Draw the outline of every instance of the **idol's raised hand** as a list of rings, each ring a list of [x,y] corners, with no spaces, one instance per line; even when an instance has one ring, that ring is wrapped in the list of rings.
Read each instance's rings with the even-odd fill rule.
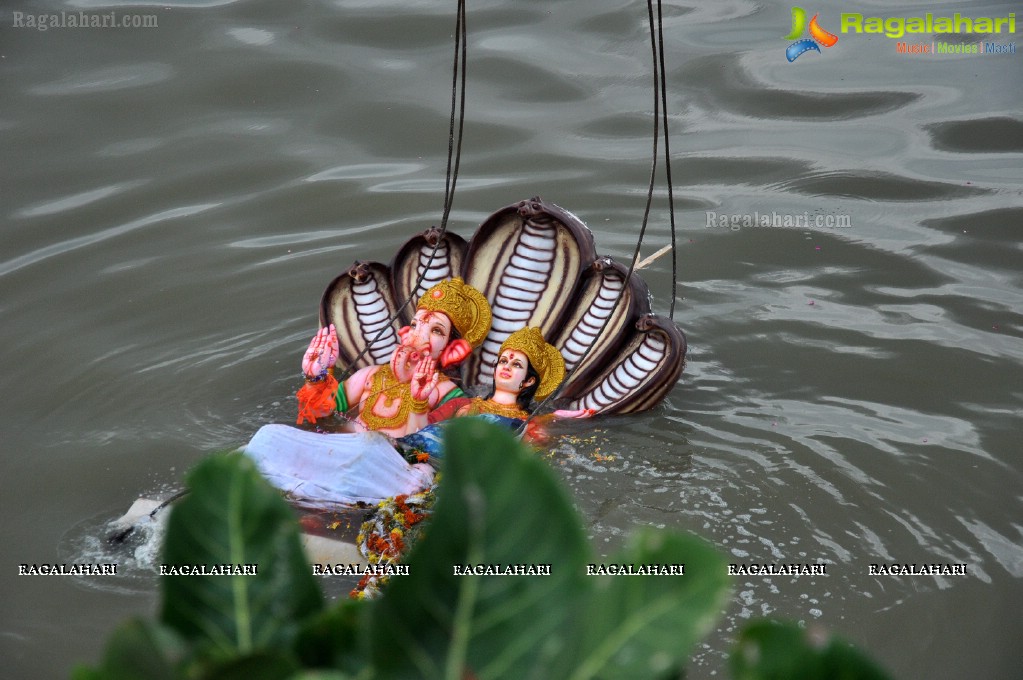
[[[440,379],[440,374],[436,369],[436,361],[428,356],[426,356],[418,362],[410,384],[410,394],[412,398],[418,401],[427,400],[430,395],[437,386]]]
[[[334,323],[321,328],[311,342],[303,357],[302,366],[303,372],[307,378],[314,379],[322,377],[330,367],[334,366],[338,357],[338,340]]]

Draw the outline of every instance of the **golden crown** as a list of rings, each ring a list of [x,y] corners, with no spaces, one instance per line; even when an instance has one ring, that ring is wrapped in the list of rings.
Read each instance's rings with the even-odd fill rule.
[[[536,327],[526,327],[514,332],[505,340],[500,349],[501,354],[508,349],[519,351],[525,354],[531,365],[540,376],[540,384],[535,394],[535,398],[541,400],[550,395],[560,384],[564,378],[565,372],[565,365],[562,355],[558,349],[544,340],[540,328]]]
[[[489,332],[492,319],[490,307],[485,297],[476,289],[468,285],[459,277],[441,282],[430,288],[419,300],[417,308],[445,313],[463,338],[474,348],[482,342]]]

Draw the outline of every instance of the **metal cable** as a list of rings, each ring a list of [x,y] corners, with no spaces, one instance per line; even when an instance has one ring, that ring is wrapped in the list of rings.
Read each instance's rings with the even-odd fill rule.
[[[671,169],[671,159],[669,141],[669,134],[664,57],[664,48],[662,6],[661,0],[657,0],[657,17],[658,55],[660,79],[661,110],[663,127],[665,174],[668,196],[671,235],[672,277],[671,300],[669,310],[669,318],[672,322],[677,294],[677,251],[673,185]]]
[[[465,0],[458,0],[456,15],[455,42],[452,72],[452,85],[448,148],[444,202],[439,236],[433,246],[426,264],[419,273],[417,279],[405,301],[398,305],[395,312],[372,339],[341,372],[339,382],[346,380],[351,374],[353,366],[359,362],[373,345],[379,340],[407,306],[411,305],[416,293],[435,259],[436,253],[446,232],[450,212],[453,201],[460,161],[465,109],[467,46]],[[459,93],[457,111],[457,139],[455,133],[456,107],[456,97]]]
[[[655,184],[660,132],[659,123],[660,119],[661,83],[656,34],[653,12],[652,0],[647,1],[652,56],[653,78],[653,123],[654,121],[650,176],[641,227],[633,255],[622,286],[617,295],[610,311],[595,336],[600,337],[606,329],[628,286],[639,258],[641,248],[648,224]],[[584,361],[593,348],[592,343],[584,352],[573,369],[567,371],[560,385],[549,395],[541,401],[526,420],[517,430],[517,434],[521,435],[530,422],[551,400],[555,399]]]

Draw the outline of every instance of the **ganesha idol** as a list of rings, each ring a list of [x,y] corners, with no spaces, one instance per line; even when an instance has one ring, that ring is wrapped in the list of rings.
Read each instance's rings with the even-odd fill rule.
[[[389,263],[358,262],[331,281],[321,298],[319,317],[320,329],[302,360],[306,383],[299,392],[299,421],[317,421],[336,413],[349,423],[356,434],[321,434],[283,426],[266,426],[288,441],[260,442],[261,430],[246,449],[273,448],[262,460],[281,456],[282,450],[359,446],[369,450],[364,443],[330,438],[359,436],[376,445],[375,436],[388,442],[372,450],[393,449],[393,438],[411,434],[449,401],[491,389],[503,345],[515,331],[532,327],[563,356],[566,378],[555,393],[555,405],[566,412],[602,415],[636,413],[658,405],[678,381],[685,363],[686,338],[670,319],[651,313],[647,284],[609,257],[597,257],[592,233],[575,215],[538,197],[501,208],[483,222],[468,242],[453,233],[430,229],[408,240]],[[311,468],[274,483],[298,497],[337,473]],[[407,493],[424,478],[413,464],[413,471],[392,488],[343,495],[350,502]],[[369,464],[349,468],[345,475],[380,474],[380,467]],[[445,372],[440,378],[430,378],[438,367]],[[320,496],[337,491],[321,489]]]
[[[334,323],[323,326],[313,339],[303,359],[303,370],[307,383],[298,393],[299,424],[336,413],[351,417],[356,429],[373,430],[398,438],[421,428],[419,416],[435,409],[451,399],[464,396],[464,392],[451,379],[434,377],[429,390],[422,389],[427,380],[435,374],[436,363],[449,371],[469,356],[473,348],[479,346],[490,329],[491,315],[489,304],[480,292],[456,278],[436,283],[418,300],[416,312],[407,325],[396,331],[399,339],[387,363],[363,367],[341,383],[333,378],[332,371],[338,356],[338,333]],[[413,385],[413,378],[418,375],[420,379]]]

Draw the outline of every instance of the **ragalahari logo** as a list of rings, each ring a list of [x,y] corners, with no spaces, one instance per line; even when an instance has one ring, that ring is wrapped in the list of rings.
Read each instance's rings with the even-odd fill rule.
[[[807,51],[814,50],[820,53],[820,44],[829,49],[838,42],[838,36],[827,31],[818,24],[818,15],[814,14],[808,25],[806,20],[807,14],[805,10],[794,5],[791,9],[792,17],[792,30],[784,39],[789,40],[797,40],[786,48],[786,58],[790,63]],[[811,38],[799,39],[805,29],[809,32]]]

